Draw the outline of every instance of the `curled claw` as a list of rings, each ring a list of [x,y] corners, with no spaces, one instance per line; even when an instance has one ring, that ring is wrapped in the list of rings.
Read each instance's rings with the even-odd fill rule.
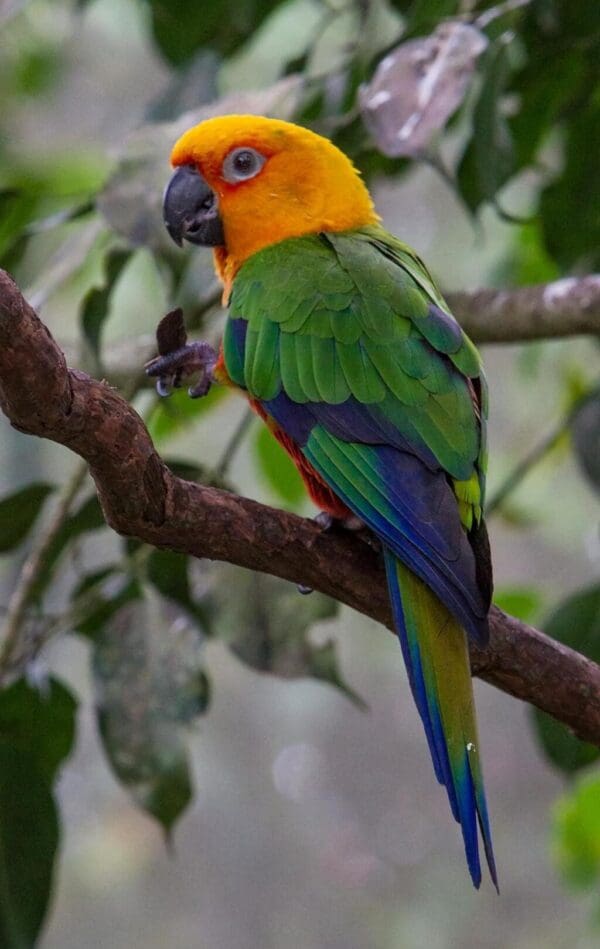
[[[218,357],[216,352],[210,344],[204,341],[195,341],[186,344],[173,351],[150,360],[145,367],[145,372],[149,376],[157,379],[156,389],[159,395],[168,396],[173,388],[179,388],[185,378],[193,375],[200,374],[199,380],[188,390],[190,397],[195,398],[201,397],[207,394],[213,381],[212,373]]]
[[[331,530],[335,523],[335,519],[332,515],[325,511],[320,511],[314,518],[315,523],[324,531],[328,531]]]
[[[200,379],[187,390],[191,398],[198,398],[207,394],[213,382],[213,371],[217,361],[217,353],[209,343],[202,341],[187,342],[187,335],[184,323],[182,310],[179,308],[167,314],[160,322],[156,331],[157,346],[159,355],[145,364],[145,372],[150,377],[157,378],[156,390],[160,397],[168,397],[174,388],[181,387],[183,379],[198,374]]]
[[[320,511],[314,518],[315,523],[325,532],[329,531],[336,527],[355,532],[363,529],[364,525],[362,521],[357,517],[353,515],[345,518],[339,518],[335,517],[326,511]]]
[[[161,377],[156,382],[156,388],[157,394],[161,397],[165,398],[171,395],[172,388],[170,383],[166,379]]]
[[[203,397],[208,394],[212,384],[212,374],[208,372],[205,372],[200,380],[193,386],[188,388],[188,396],[193,399]]]

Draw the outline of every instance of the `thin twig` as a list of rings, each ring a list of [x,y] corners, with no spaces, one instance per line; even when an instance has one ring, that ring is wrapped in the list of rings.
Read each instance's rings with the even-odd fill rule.
[[[561,419],[559,424],[526,454],[515,466],[486,505],[485,513],[487,518],[491,517],[504,503],[509,495],[515,490],[536,465],[546,457],[555,447],[568,428],[570,417]]]
[[[27,610],[38,579],[45,566],[54,541],[69,514],[71,507],[83,484],[88,472],[88,464],[84,461],[79,461],[62,491],[50,521],[44,530],[38,535],[35,545],[29,553],[21,569],[16,586],[9,600],[0,649],[0,679],[11,668],[15,659],[15,650],[19,643],[22,625],[26,618]]]
[[[494,20],[503,16],[510,12],[529,5],[533,0],[506,0],[506,1],[488,9],[479,15],[474,21],[474,25],[482,30],[486,28]]]
[[[546,457],[556,446],[583,407],[589,400],[598,396],[600,390],[596,387],[578,400],[571,409],[543,439],[531,448],[529,452],[519,461],[486,505],[486,517],[490,517],[500,508],[507,498],[521,483],[534,467]]]
[[[208,483],[214,483],[219,484],[223,482],[229,469],[230,465],[246,434],[250,427],[254,417],[252,411],[248,409],[244,413],[226,444],[221,456],[208,479]]]

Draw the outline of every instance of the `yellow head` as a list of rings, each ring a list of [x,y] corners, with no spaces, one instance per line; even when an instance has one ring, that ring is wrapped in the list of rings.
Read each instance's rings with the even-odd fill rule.
[[[191,242],[215,246],[218,269],[227,282],[243,261],[263,247],[288,238],[324,230],[340,231],[378,222],[368,191],[350,160],[328,140],[306,129],[287,122],[256,116],[229,116],[210,119],[187,131],[174,146],[171,157],[172,165],[177,169],[165,194],[164,212],[167,229],[179,244],[183,237]]]

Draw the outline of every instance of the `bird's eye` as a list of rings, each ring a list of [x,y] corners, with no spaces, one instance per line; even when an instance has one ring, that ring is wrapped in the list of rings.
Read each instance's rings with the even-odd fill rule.
[[[223,163],[222,172],[224,179],[231,183],[235,183],[250,179],[257,175],[262,168],[266,160],[264,156],[254,149],[249,147],[241,147],[233,150],[227,155]]]

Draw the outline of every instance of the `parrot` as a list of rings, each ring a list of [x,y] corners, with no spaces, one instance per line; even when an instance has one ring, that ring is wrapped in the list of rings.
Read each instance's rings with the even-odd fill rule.
[[[476,889],[482,881],[481,841],[492,883],[498,885],[475,718],[468,641],[484,647],[488,640],[492,581],[490,549],[483,514],[486,465],[487,388],[479,353],[453,316],[431,275],[415,251],[384,229],[366,184],[352,161],[331,140],[292,122],[253,115],[227,115],[210,118],[184,132],[170,154],[173,173],[163,197],[163,221],[172,240],[211,248],[228,312],[219,354],[205,343],[192,343],[154,360],[149,369],[162,393],[196,372],[201,379],[189,394],[203,396],[214,381],[240,389],[297,466],[311,499],[322,512],[324,527],[357,522],[369,529],[381,543],[393,620],[437,779],[445,788],[452,814],[460,826],[469,873]]]

